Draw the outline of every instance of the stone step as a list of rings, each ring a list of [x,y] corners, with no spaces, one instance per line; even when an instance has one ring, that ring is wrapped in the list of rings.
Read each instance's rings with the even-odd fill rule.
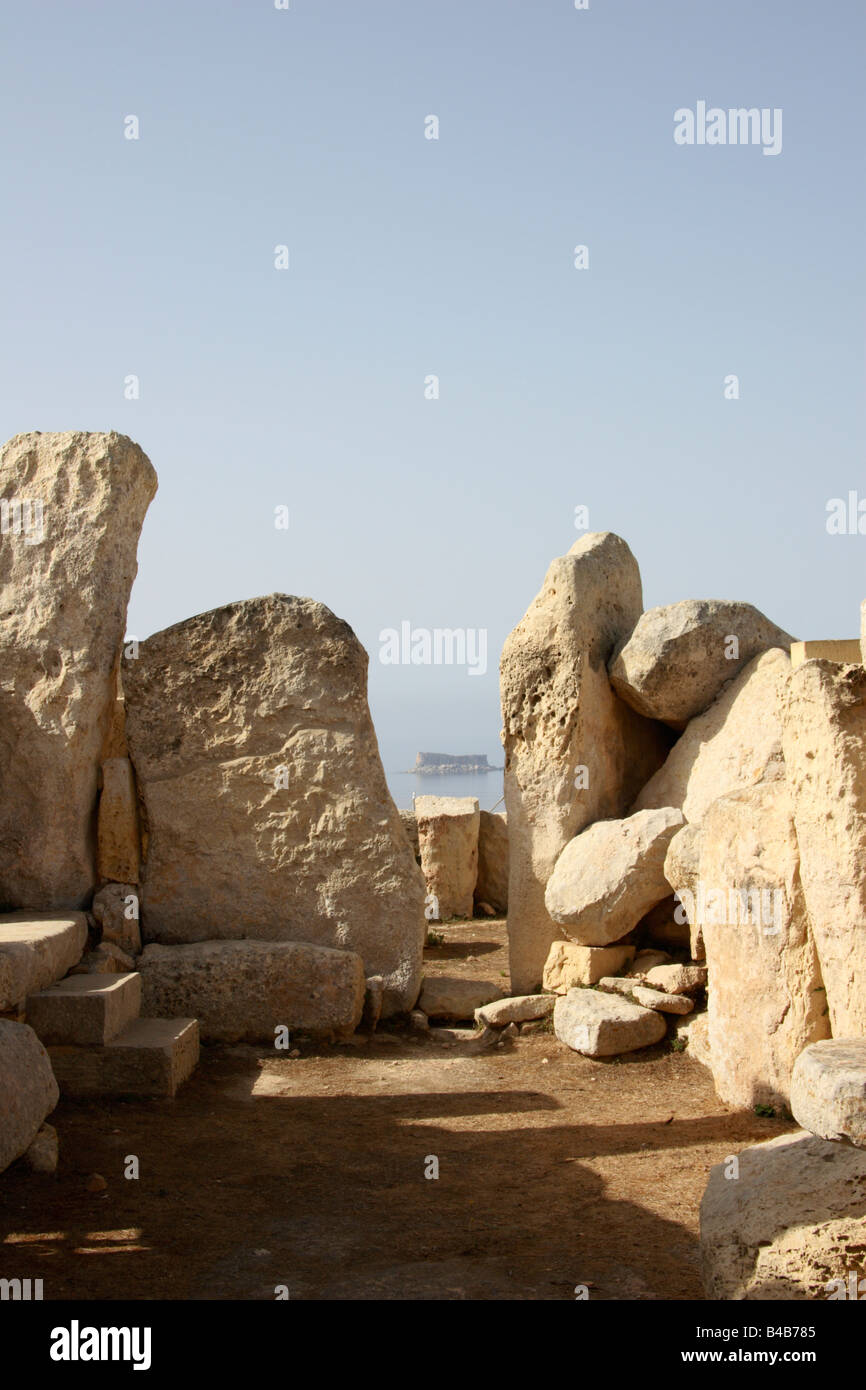
[[[84,912],[35,912],[27,910],[0,914],[0,1013],[16,1010],[22,1006],[27,996],[62,978],[81,958],[87,939],[87,921]]]
[[[139,1018],[127,1025],[119,1035],[103,1047],[49,1047],[48,1052],[62,1096],[82,1098],[128,1095],[172,1097],[195,1068],[199,1057],[199,1034],[197,1020],[188,1018],[172,1019]]]
[[[136,972],[103,974],[76,974],[61,980],[39,992],[28,996],[26,1003],[26,1020],[45,1046],[103,1046],[109,1043],[139,1016],[141,1005],[141,976]]]

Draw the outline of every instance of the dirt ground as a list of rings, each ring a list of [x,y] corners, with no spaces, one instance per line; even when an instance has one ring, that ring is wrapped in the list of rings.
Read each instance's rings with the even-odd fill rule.
[[[0,1277],[43,1278],[45,1299],[273,1299],[278,1285],[293,1299],[571,1300],[581,1283],[600,1300],[701,1299],[697,1212],[710,1167],[749,1144],[792,1128],[787,1122],[731,1112],[716,1099],[707,1070],[667,1045],[603,1063],[570,1052],[548,1031],[478,1054],[393,1025],[343,1045],[304,1045],[296,1060],[262,1047],[204,1047],[199,1068],[174,1101],[61,1102],[52,1119],[61,1137],[61,1162],[56,1176],[33,1175],[18,1162],[0,1181]],[[428,971],[507,980],[504,922],[477,921],[439,929],[446,940],[427,951]],[[128,1155],[139,1157],[139,1179],[123,1177]],[[94,1172],[106,1179],[103,1192],[87,1188]],[[435,1155],[439,1178],[424,1177]]]

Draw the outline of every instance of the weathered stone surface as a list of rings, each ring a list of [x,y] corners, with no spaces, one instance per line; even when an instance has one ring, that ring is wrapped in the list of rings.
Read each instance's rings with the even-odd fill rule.
[[[677,899],[676,916],[683,919],[688,924],[690,954],[694,960],[702,960],[705,955],[702,933],[691,908],[697,897],[700,872],[700,826],[685,824],[672,838],[668,846],[664,867],[665,878],[674,890]]]
[[[43,1123],[24,1155],[24,1159],[32,1171],[42,1173],[54,1173],[57,1169],[59,1157],[59,1143],[57,1131],[51,1124]]]
[[[627,998],[631,998],[638,983],[635,979],[627,977],[612,977],[604,976],[598,982],[598,989],[606,993],[622,995]]]
[[[142,1014],[156,1018],[195,1017],[199,1021],[201,1040],[216,1042],[274,1042],[277,1026],[312,1034],[349,1036],[361,1021],[366,987],[362,959],[355,953],[298,942],[212,941],[170,946],[147,945],[138,962],[142,980]]]
[[[0,492],[5,500],[41,504],[42,534],[15,534],[14,519],[0,541],[0,668],[0,908],[83,908],[96,883],[96,815],[99,767],[116,699],[116,666],[123,637],[129,592],[136,572],[136,548],[142,521],[156,489],[156,473],[138,446],[119,433],[30,433],[16,436],[0,449]]]
[[[478,852],[478,873],[474,893],[476,904],[489,903],[498,913],[506,913],[508,905],[508,884],[509,862],[507,817],[505,813],[498,813],[482,810],[480,816]]]
[[[43,988],[65,975],[80,958],[87,942],[87,921],[83,912],[49,913],[18,911],[0,916],[0,1011],[9,1011],[20,1006],[28,994]]]
[[[643,1008],[625,999],[589,989],[575,989],[557,999],[554,1011],[554,1030],[558,1039],[574,1050],[591,1057],[609,1056],[638,1049],[656,1043],[666,1032],[666,1020],[657,1012]]]
[[[220,939],[300,941],[359,953],[366,974],[384,976],[383,1016],[413,1006],[419,989],[424,932],[424,884],[385,781],[366,698],[367,656],[350,627],[317,602],[278,594],[234,604],[194,617],[141,642],[138,660],[124,662],[128,742],[146,809],[149,839],[141,886],[143,938],[165,944]]]
[[[104,880],[137,883],[140,869],[140,832],[137,793],[132,765],[127,757],[114,757],[102,761],[102,787],[98,810],[98,841],[97,864],[98,876]]]
[[[694,1008],[694,1001],[684,995],[667,993],[635,983],[632,990],[632,997],[636,1003],[646,1008],[652,1009],[665,1014],[684,1015],[691,1013]]]
[[[432,894],[438,909],[427,920],[447,920],[455,917],[472,918],[474,891],[478,870],[478,855],[480,816],[478,799],[469,797],[424,796],[416,798],[415,811],[418,830],[422,870],[430,903]]]
[[[194,1018],[139,1018],[130,1024],[105,1047],[51,1047],[48,1052],[63,1096],[79,1098],[136,1095],[171,1098],[196,1067],[199,1057],[199,1028]]]
[[[502,997],[504,992],[501,987],[492,981],[443,976],[425,976],[417,1006],[428,1018],[460,1021],[473,1018],[476,1010]]]
[[[842,1037],[866,1035],[866,840],[866,669],[861,665],[843,665],[821,660],[807,662],[792,674],[784,711],[783,748],[793,803],[804,893],[827,994],[833,1035]]]
[[[712,802],[730,791],[783,776],[781,712],[791,668],[788,654],[774,649],[753,660],[705,712],[693,720],[674,746],[665,763],[639,794],[634,804],[634,811],[672,805],[681,808],[687,821],[699,824]]]
[[[793,639],[748,603],[715,600],[688,600],[644,612],[626,641],[619,646],[610,663],[610,682],[621,698],[644,716],[663,721],[680,730],[711,704],[725,684],[756,656],[772,648],[788,649]],[[736,649],[730,638],[737,638]]]
[[[866,1148],[866,1038],[822,1040],[806,1048],[795,1061],[791,1083],[791,1113],[802,1128],[829,1140],[847,1139],[860,1148]]]
[[[665,758],[670,736],[660,726],[644,720],[615,696],[608,681],[606,663],[615,645],[633,628],[642,608],[641,584],[637,564],[626,543],[612,533],[589,533],[550,566],[538,597],[505,642],[500,668],[506,766],[505,789],[509,836],[509,938],[512,989],[529,992],[538,986],[551,944],[563,935],[544,907],[544,892],[563,846],[594,820],[623,815],[639,790]]]
[[[44,1045],[78,1046],[105,1045],[120,1033],[124,1027],[139,1016],[141,1001],[141,980],[137,972],[99,976],[95,979],[82,974],[70,976],[27,998],[26,1019]]]
[[[635,948],[631,945],[617,945],[602,947],[591,947],[565,941],[556,941],[551,945],[543,973],[544,990],[563,995],[573,988],[593,985],[609,974],[622,970],[634,960]]]
[[[704,1287],[708,1299],[761,1301],[829,1299],[834,1280],[844,1279],[855,1262],[862,1268],[866,1237],[866,1152],[853,1146],[837,1144],[800,1131],[747,1148],[738,1155],[739,1178],[726,1178],[726,1163],[713,1166],[700,1208],[701,1248]]]
[[[83,956],[80,962],[72,968],[71,975],[106,974],[123,974],[134,972],[136,968],[135,958],[125,952],[112,941],[104,941]]]
[[[127,883],[108,883],[94,897],[92,907],[93,916],[101,928],[103,941],[113,943],[129,954],[138,955],[142,946],[139,919],[139,902],[137,886]]]
[[[47,1114],[53,1110],[59,1098],[58,1088],[47,1053],[32,1029],[26,1025],[0,1019],[0,1172],[26,1151],[36,1136]]]
[[[551,918],[565,927],[568,936],[581,944],[599,946],[617,940],[631,931],[647,912],[670,893],[664,874],[665,857],[669,841],[683,823],[683,813],[674,807],[640,812],[626,819],[601,821],[580,832],[561,852],[545,892],[545,905]]]
[[[645,985],[670,994],[686,995],[694,997],[706,987],[708,972],[705,966],[693,964],[670,964],[653,967],[643,976]]]
[[[792,643],[790,650],[792,669],[796,669],[806,661],[819,658],[847,664],[861,662],[861,652],[859,638],[854,639],[828,640],[814,640]]]
[[[709,1015],[704,1011],[693,1018],[690,1023],[687,1037],[688,1055],[705,1067],[712,1070],[709,1034]]]
[[[670,963],[671,957],[667,951],[656,949],[641,949],[635,956],[631,967],[627,972],[628,978],[636,978],[640,980],[653,968]]]
[[[829,1035],[826,999],[799,876],[798,846],[786,782],[775,780],[717,799],[705,816],[701,840],[701,877],[705,891],[705,906],[701,922],[709,971],[708,1008],[713,1077],[718,1096],[728,1104],[749,1109],[756,1104],[788,1105],[793,1064],[804,1047]]]
[[[495,1027],[501,1027],[510,1023],[518,1023],[547,1017],[553,1010],[556,1001],[554,996],[549,994],[518,996],[500,999],[475,1010],[475,1021]]]
[[[417,822],[414,810],[399,810],[399,816],[415,860],[420,864],[420,849]]]

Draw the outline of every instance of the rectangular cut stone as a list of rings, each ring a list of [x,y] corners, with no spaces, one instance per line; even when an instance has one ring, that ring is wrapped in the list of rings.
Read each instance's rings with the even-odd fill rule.
[[[823,659],[841,663],[861,663],[860,638],[849,639],[804,641],[791,643],[790,650],[792,669],[796,669],[806,661],[814,659]]]
[[[96,1096],[131,1095],[172,1097],[197,1066],[199,1054],[199,1036],[197,1020],[189,1018],[161,1019],[143,1018],[130,1023],[117,1038],[102,1048],[50,1047],[48,1052],[62,1095],[84,1098]]]
[[[435,909],[428,920],[447,920],[455,917],[472,918],[474,895],[478,871],[480,816],[478,799],[469,797],[422,796],[415,800],[415,812],[419,838],[421,866],[428,892],[428,905],[435,898]]]
[[[100,975],[78,974],[66,978],[27,998],[26,1019],[44,1045],[106,1045],[139,1016],[141,1000],[141,978],[138,972]]]
[[[594,985],[604,977],[623,969],[633,961],[636,949],[631,945],[585,946],[570,942],[558,941],[551,946],[543,972],[543,989],[559,994],[566,994],[570,988]]]
[[[0,1012],[12,1011],[22,1005],[27,995],[40,990],[64,976],[80,960],[87,941],[87,921],[84,912],[46,913],[20,911],[0,916]]]
[[[357,954],[298,942],[263,942],[249,941],[212,941],[176,946],[149,945],[138,960],[143,986],[143,1013],[166,1018],[182,1013],[198,1017],[204,1042],[274,1042],[276,1029],[281,1026],[311,1034],[346,1036],[354,1032],[362,1016],[366,984],[361,958]]]

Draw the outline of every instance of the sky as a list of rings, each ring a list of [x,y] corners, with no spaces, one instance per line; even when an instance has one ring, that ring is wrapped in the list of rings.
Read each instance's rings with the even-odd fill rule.
[[[0,295],[0,432],[118,429],[140,443],[159,473],[159,491],[144,524],[127,631],[139,637],[222,603],[275,591],[313,596],[351,624],[370,654],[370,701],[386,768],[408,767],[420,749],[501,757],[497,664],[503,641],[539,590],[548,564],[583,533],[576,522],[624,536],[641,565],[645,607],[699,597],[748,599],[798,638],[856,637],[866,584],[866,535],[828,533],[828,502],[864,499],[864,74],[866,10],[860,0],[593,0],[579,11],[572,0],[288,0],[109,0],[103,3],[6,0],[2,8]],[[781,150],[770,155],[760,145],[675,143],[675,112],[707,107],[781,110]],[[487,667],[384,664],[382,632],[403,625],[487,635]]]

